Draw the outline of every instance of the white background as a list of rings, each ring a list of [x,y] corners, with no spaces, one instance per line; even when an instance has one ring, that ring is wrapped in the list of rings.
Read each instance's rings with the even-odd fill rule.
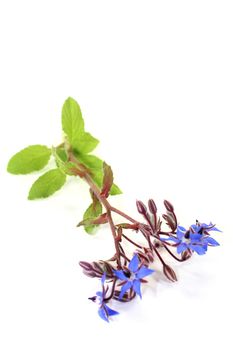
[[[4,350],[31,349],[55,350],[126,348],[195,349],[216,348],[232,349],[232,225],[232,134],[233,52],[232,48],[233,16],[232,1],[165,1],[110,1],[48,1],[7,1],[0,1],[0,115],[1,121],[0,136],[1,172],[0,293],[0,348]],[[65,188],[50,199],[32,202],[27,201],[28,188],[39,175],[13,176],[6,173],[7,162],[11,155],[29,144],[59,144],[61,135],[60,120],[62,103],[69,96],[75,97],[81,105],[88,130],[102,141],[96,153],[112,165],[116,181],[124,191],[123,195],[112,199],[113,204],[139,218],[135,208],[135,199],[155,198],[161,211],[163,198],[169,199],[175,206],[180,223],[186,226],[198,219],[207,223],[211,220],[224,231],[213,236],[221,243],[221,247],[210,249],[206,256],[194,256],[192,261],[183,264],[173,263],[180,281],[174,284],[167,282],[159,271],[159,262],[154,265],[157,272],[144,289],[143,298],[126,305],[114,303],[113,307],[121,313],[109,325],[98,318],[96,306],[87,299],[99,289],[99,281],[84,277],[77,261],[107,258],[114,252],[111,236],[107,227],[92,238],[75,226],[89,202],[87,187],[78,180],[69,180]]]

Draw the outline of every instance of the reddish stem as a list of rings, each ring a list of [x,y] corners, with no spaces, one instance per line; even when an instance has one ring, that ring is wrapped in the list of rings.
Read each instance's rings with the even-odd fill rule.
[[[144,248],[132,240],[122,233],[122,237],[123,237],[132,244],[139,248],[139,249],[143,249]]]
[[[86,181],[93,192],[103,206],[106,210],[107,219],[110,226],[113,238],[116,251],[116,259],[118,267],[121,268],[122,266],[121,261],[121,257],[125,260],[125,264],[129,260],[125,254],[123,249],[120,244],[118,238],[115,225],[112,218],[112,212],[113,212],[123,217],[132,223],[137,224],[140,230],[143,234],[149,244],[150,249],[154,251],[163,265],[166,265],[156,247],[152,243],[150,238],[150,234],[145,230],[143,226],[138,223],[138,222],[128,215],[116,208],[111,206],[106,197],[102,194],[100,190],[96,185],[91,176],[89,171],[74,155],[71,150],[69,152],[69,160],[77,165],[77,169],[73,168],[74,175],[80,176]],[[175,246],[167,242],[163,242],[163,246],[172,257],[178,261],[184,261],[175,256],[166,245]],[[123,237],[139,249],[143,249],[143,247],[132,240],[122,233],[122,237]],[[159,234],[165,235],[169,236],[169,233],[160,231]],[[153,227],[149,219],[148,221],[151,227],[153,232]],[[158,236],[157,239],[160,240]]]
[[[112,211],[127,219],[129,221],[133,223],[137,224],[138,222],[123,212],[114,207],[111,206],[110,208],[111,210]]]
[[[185,261],[179,258],[174,254],[171,252],[169,248],[165,245],[163,245],[163,246],[172,257],[176,260],[180,262],[181,262]]]

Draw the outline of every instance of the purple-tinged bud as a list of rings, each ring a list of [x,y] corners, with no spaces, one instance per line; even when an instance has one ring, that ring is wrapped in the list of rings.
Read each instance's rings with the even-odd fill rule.
[[[84,261],[80,261],[79,264],[84,270],[89,271],[93,269],[92,265],[89,263]]]
[[[94,277],[101,278],[105,272],[107,278],[112,278],[113,276],[113,271],[112,267],[109,263],[105,261],[101,261],[89,263],[87,262],[82,261],[78,263],[83,269],[83,273],[88,276],[90,277]]]
[[[148,206],[151,213],[153,214],[157,213],[157,207],[153,199],[150,199],[148,202]]]
[[[98,270],[92,265],[95,263],[91,263],[93,264],[87,262],[81,261],[80,263],[79,261],[79,265],[83,268],[83,273],[89,277],[101,277],[102,275],[103,274],[101,269],[98,269]]]
[[[149,209],[151,213],[152,214],[158,213],[157,212],[157,208],[155,203],[153,199],[149,199],[148,204]]]
[[[99,261],[99,263],[101,266],[103,273],[106,273],[106,278],[113,278],[114,274],[113,273],[114,270],[111,264],[106,261],[101,261],[103,260]]]
[[[99,276],[93,271],[89,271],[83,270],[83,273],[87,276],[92,278],[97,277],[101,277]]]
[[[138,249],[136,249],[137,254],[140,260],[143,264],[144,266],[148,267],[150,262],[150,260],[149,256],[145,253],[142,252]]]
[[[192,256],[192,252],[189,250],[185,250],[183,253],[182,251],[181,258],[183,261],[187,260]]]
[[[176,275],[174,271],[170,266],[166,265],[163,266],[163,271],[165,275],[169,280],[173,282],[177,281],[177,279]]]
[[[164,204],[166,209],[171,212],[175,211],[174,210],[174,207],[173,206],[169,201],[165,200],[164,199]]]
[[[142,201],[138,201],[137,199],[136,203],[138,212],[143,215],[146,215],[147,213],[147,209],[145,205],[144,205]]]
[[[168,212],[168,214],[163,214],[162,217],[166,220],[167,224],[172,230],[173,231],[175,231],[177,225],[172,212]]]
[[[154,256],[152,250],[149,248],[145,248],[145,254],[146,252],[148,259],[149,257],[149,260],[151,263],[154,262]]]
[[[98,271],[102,274],[103,272],[103,270],[101,266],[100,262],[94,262],[92,263],[94,268],[94,269]]]

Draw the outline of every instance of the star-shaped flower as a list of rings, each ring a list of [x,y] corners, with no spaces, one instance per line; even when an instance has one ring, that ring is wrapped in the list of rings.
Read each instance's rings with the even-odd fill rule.
[[[127,291],[132,288],[138,296],[139,294],[140,298],[142,298],[141,291],[141,279],[153,273],[155,271],[152,269],[148,269],[147,267],[143,266],[139,266],[140,262],[137,254],[135,254],[132,259],[129,263],[128,268],[127,270],[115,270],[114,273],[117,278],[125,282],[122,287],[120,292],[119,299],[123,299],[122,298]]]
[[[172,241],[177,244],[177,253],[179,254],[189,249],[196,252],[198,255],[202,255],[206,253],[208,245],[214,246],[218,246],[220,244],[209,235],[208,231],[217,231],[222,232],[218,229],[211,223],[208,225],[204,223],[202,225],[198,222],[195,224],[190,226],[190,229],[188,230],[181,226],[177,226],[176,237],[172,236],[161,240],[168,240]]]

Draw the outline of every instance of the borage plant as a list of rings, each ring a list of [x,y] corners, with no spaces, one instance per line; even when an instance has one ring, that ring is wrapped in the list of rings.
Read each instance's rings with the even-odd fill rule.
[[[123,302],[129,302],[138,295],[141,299],[141,284],[146,283],[146,277],[152,274],[154,270],[149,268],[150,264],[157,260],[162,264],[163,272],[167,279],[173,282],[177,280],[175,272],[165,261],[161,253],[163,250],[177,261],[182,262],[188,259],[195,253],[202,255],[206,253],[209,246],[218,246],[218,242],[209,235],[213,231],[220,231],[211,223],[207,224],[197,221],[186,229],[179,225],[172,205],[168,200],[164,201],[166,212],[162,217],[167,225],[168,231],[162,230],[162,219],[158,217],[156,203],[150,198],[147,206],[141,201],[136,202],[138,212],[142,215],[144,222],[139,222],[120,210],[112,206],[108,200],[109,195],[116,195],[121,193],[119,187],[113,183],[113,173],[111,167],[99,158],[90,154],[100,142],[89,133],[85,131],[84,122],[79,105],[74,99],[68,98],[65,102],[62,109],[62,127],[64,134],[64,141],[58,146],[49,148],[41,145],[35,145],[27,147],[16,154],[9,160],[7,171],[13,174],[26,174],[43,169],[47,164],[52,154],[55,160],[55,166],[37,179],[31,187],[28,197],[31,200],[48,197],[65,185],[67,176],[78,176],[86,182],[90,189],[91,204],[84,213],[83,219],[77,226],[83,226],[87,233],[93,233],[99,225],[108,224],[114,241],[115,251],[111,259],[92,262],[81,261],[80,265],[87,276],[100,278],[102,290],[97,292],[95,296],[88,298],[98,304],[98,314],[104,320],[109,322],[109,317],[119,314],[108,306],[109,302],[113,299]],[[130,230],[142,235],[145,242],[143,246],[126,234]],[[124,249],[125,241],[134,247],[134,252],[131,257]],[[125,220],[121,224],[115,224],[113,220],[113,212]]]

